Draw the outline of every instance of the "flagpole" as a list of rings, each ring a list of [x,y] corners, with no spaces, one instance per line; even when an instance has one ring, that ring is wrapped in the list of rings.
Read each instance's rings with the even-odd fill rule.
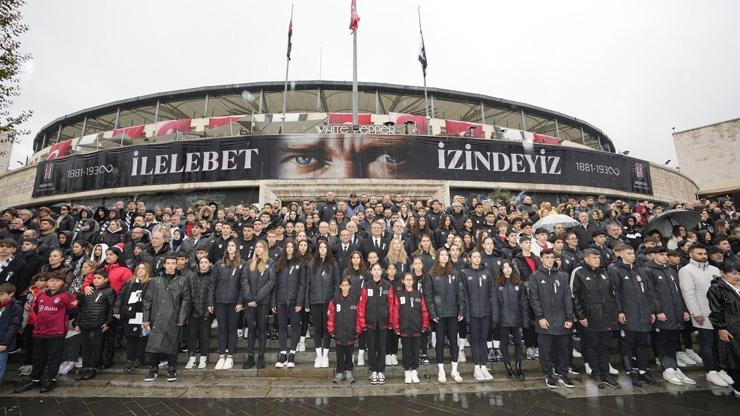
[[[358,126],[358,94],[357,71],[357,29],[355,29],[353,33],[353,74],[352,97],[352,114],[353,126]]]
[[[427,131],[424,133],[429,134],[430,124],[430,120],[428,100],[428,95],[426,79],[426,71],[427,70],[423,69],[423,84],[424,92],[425,112],[425,116],[427,123],[427,127],[426,125]],[[420,10],[420,5],[417,6],[419,24],[420,34],[422,37],[422,43],[423,41],[423,37],[421,21]],[[424,48],[424,52],[426,56],[426,52]]]
[[[287,98],[288,84],[289,72],[290,56],[289,58],[290,48],[286,57],[286,70],[284,88],[283,100],[282,113],[282,117],[281,132],[285,134],[285,124],[287,105]],[[293,10],[294,6],[292,3],[291,8],[291,12],[290,23],[291,27],[290,29],[292,32],[292,26]],[[290,44],[291,42],[290,35],[289,34],[288,44],[288,48],[292,47]]]

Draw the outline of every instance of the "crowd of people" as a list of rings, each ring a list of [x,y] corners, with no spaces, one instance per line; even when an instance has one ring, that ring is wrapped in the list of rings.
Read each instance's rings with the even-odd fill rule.
[[[99,369],[114,366],[115,349],[125,347],[124,372],[146,371],[145,381],[153,382],[165,367],[167,381],[176,381],[178,352],[189,355],[185,368],[232,369],[239,337],[248,339],[243,368],[265,368],[268,338],[277,340],[276,368],[295,368],[297,354],[313,342],[316,368],[328,368],[332,338],[336,355],[335,382],[353,382],[355,366],[367,366],[370,384],[385,384],[386,366],[402,365],[405,383],[419,383],[418,366],[430,364],[431,347],[439,382],[462,381],[459,362],[472,361],[475,381],[493,381],[488,362],[500,362],[506,379],[523,380],[522,359],[539,359],[547,387],[575,387],[570,377],[585,371],[599,388],[621,386],[614,376],[622,366],[634,386],[660,383],[649,371],[648,357],[655,355],[665,381],[676,385],[695,384],[680,368],[702,364],[709,383],[733,389],[740,398],[740,217],[731,199],[692,201],[668,207],[695,211],[701,218],[696,226],[676,225],[668,236],[647,225],[665,209],[650,202],[607,201],[605,195],[576,199],[557,205],[522,195],[505,204],[455,195],[448,206],[437,200],[415,201],[401,195],[377,197],[353,193],[339,202],[331,191],[324,200],[227,206],[200,201],[190,207],[147,207],[144,201],[118,201],[111,208],[64,204],[57,209],[5,209],[0,220],[0,381],[11,353],[24,361],[18,372],[31,379],[14,390],[19,393],[35,389],[48,393],[55,388],[57,376],[77,369],[77,380],[93,379]],[[541,227],[536,224],[552,215],[567,215],[573,221]],[[208,361],[211,329],[217,327],[217,362]],[[609,363],[612,337],[618,337],[622,363]],[[573,359],[583,357],[582,369]]]

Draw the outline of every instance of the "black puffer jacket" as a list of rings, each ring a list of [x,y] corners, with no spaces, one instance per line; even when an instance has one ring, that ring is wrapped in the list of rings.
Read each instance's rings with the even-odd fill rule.
[[[548,269],[543,266],[531,275],[528,283],[530,303],[535,316],[535,332],[552,335],[565,335],[570,334],[571,330],[564,327],[566,321],[572,321],[573,313],[573,305],[568,276],[563,272],[556,269]],[[539,324],[539,319],[546,319],[550,325],[548,329],[542,328]]]
[[[529,302],[527,294],[527,290],[523,282],[517,285],[513,284],[511,279],[507,279],[504,285],[496,285],[497,302],[499,311],[499,325],[509,327],[521,327],[528,328],[530,323],[529,310]]]
[[[645,332],[650,332],[652,329],[652,320],[655,309],[655,298],[651,279],[647,278],[638,266],[626,264],[620,261],[617,261],[608,267],[608,271],[616,286],[617,299],[620,313],[624,313],[626,317],[626,323],[622,326],[626,331]]]
[[[276,278],[275,287],[272,293],[272,307],[287,304],[302,307],[305,300],[305,283],[307,266],[297,259],[288,260],[283,269],[276,273]]]
[[[223,260],[219,260],[214,266],[212,270],[212,276],[208,290],[208,302],[207,306],[213,306],[217,303],[234,304],[243,304],[241,281],[243,270],[247,266],[243,263],[236,267],[231,267],[224,264]]]
[[[435,319],[462,316],[464,316],[465,300],[464,289],[457,273],[453,271],[453,273],[449,274],[434,275],[430,272],[426,279],[422,279],[423,288],[423,292],[425,296],[430,319]]]
[[[242,297],[244,304],[254,301],[259,305],[270,305],[272,300],[272,292],[275,285],[275,263],[272,259],[268,257],[266,266],[261,272],[257,266],[254,270],[250,270],[250,265],[246,264],[242,273],[241,282]]]
[[[575,268],[579,266],[583,259],[583,255],[581,250],[577,248],[573,249],[567,246],[563,247],[562,255],[560,265],[560,269],[570,276]]]
[[[491,322],[495,325],[499,322],[500,318],[499,316],[498,299],[495,292],[495,278],[491,275],[489,271],[482,267],[477,269],[471,267],[464,269],[461,275],[461,279],[465,297],[465,315],[469,322],[473,318],[491,317]]]
[[[98,329],[104,324],[110,326],[113,321],[113,314],[115,298],[115,294],[106,281],[102,287],[96,288],[91,295],[85,295],[81,292],[76,293],[79,302],[78,313],[73,324],[74,326],[78,326],[82,329]]]
[[[655,311],[656,315],[662,313],[666,314],[667,320],[665,321],[655,320],[654,325],[655,329],[678,330],[683,329],[685,321],[683,319],[684,312],[688,312],[683,299],[680,289],[677,271],[672,267],[665,265],[659,265],[651,260],[644,269],[645,277],[651,281],[655,298]]]
[[[596,270],[587,265],[576,267],[572,276],[572,289],[575,314],[578,320],[588,319],[588,330],[597,331],[612,331],[618,329],[618,311],[615,286],[608,275],[600,268]]]
[[[208,312],[207,308],[208,304],[208,291],[212,278],[212,269],[204,273],[199,271],[190,273],[190,287],[191,303],[190,318],[204,318],[208,316]]]
[[[336,262],[329,265],[327,270],[323,270],[321,267],[315,268],[312,262],[308,268],[306,278],[306,300],[304,305],[309,307],[314,304],[328,304],[335,293],[335,288],[339,286],[340,274]]]

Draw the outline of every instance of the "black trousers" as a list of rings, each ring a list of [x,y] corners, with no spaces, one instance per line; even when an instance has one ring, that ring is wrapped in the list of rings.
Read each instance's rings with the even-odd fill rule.
[[[218,323],[218,346],[219,354],[223,355],[227,353],[231,355],[235,354],[237,346],[237,336],[238,314],[235,310],[236,304],[234,303],[216,303],[214,309]],[[247,315],[252,308],[247,308]]]
[[[736,391],[740,391],[740,369],[732,368],[733,369],[727,368],[729,369],[725,369],[728,375],[733,379],[734,383],[732,386]]]
[[[560,335],[543,334],[539,333],[537,338],[539,353],[539,360],[544,373],[547,375],[552,373],[555,368],[559,374],[566,375],[569,369],[570,361],[570,352],[568,348],[570,344],[569,338],[572,336],[570,334]]]
[[[676,329],[677,330],[656,329],[654,333],[654,344],[657,355],[659,357],[661,364],[664,369],[672,368],[673,369],[678,369],[676,354],[676,350],[680,337],[680,330]]]
[[[209,349],[210,328],[212,319],[210,315],[205,315],[207,316],[198,318],[190,317],[187,328],[188,332],[188,348],[189,356],[194,357],[197,351],[202,356],[207,356]]]
[[[24,349],[24,365],[32,365],[34,358],[33,352],[34,353],[33,347],[34,343],[32,334],[34,329],[34,325],[27,325],[24,329],[22,336],[23,340],[22,344]]]
[[[102,340],[101,363],[103,367],[108,368],[113,366],[113,361],[116,345],[120,339],[120,335],[122,328],[118,320],[114,319],[109,329],[102,334]]]
[[[283,304],[277,306],[278,339],[279,347],[280,351],[295,351],[300,337],[301,326],[301,322],[300,318],[301,312],[295,312],[295,304]],[[288,347],[288,329],[290,326],[290,344]]]
[[[144,363],[145,355],[145,350],[148,339],[148,336],[144,337],[134,335],[130,335],[126,337],[126,346],[127,360],[139,360]]]
[[[311,320],[313,327],[313,335],[315,348],[320,348],[329,349],[330,341],[331,338],[328,332],[327,312],[328,304],[311,304]]]
[[[588,362],[591,368],[593,376],[597,378],[609,375],[609,351],[611,343],[612,331],[596,331],[586,328],[585,333],[588,345]],[[543,356],[541,352],[539,356]]]
[[[436,346],[435,344],[436,360],[437,364],[441,364],[444,363],[444,357],[445,337],[449,340],[451,359],[452,362],[457,362],[459,353],[457,338],[459,326],[458,325],[457,317],[440,317],[437,323],[436,332]]]
[[[620,345],[624,364],[627,371],[634,370],[641,370],[646,371],[647,369],[648,354],[651,347],[650,338],[650,332],[621,331]],[[632,361],[633,353],[637,361],[637,368],[632,368]]]
[[[370,371],[379,372],[385,372],[385,359],[387,343],[387,336],[388,332],[387,328],[369,328],[365,331],[368,350],[368,355],[367,360]]]
[[[421,340],[422,336],[401,336],[402,350],[402,365],[405,370],[416,370],[419,366],[419,344]]]
[[[475,365],[485,365],[487,362],[487,349],[486,344],[490,327],[490,317],[472,317],[469,322],[470,334],[470,345],[473,361]]]
[[[260,304],[255,308],[247,307],[247,319],[249,328],[247,352],[249,354],[254,354],[255,342],[259,339],[258,354],[263,355],[266,349],[268,315],[270,311],[270,304]]]
[[[354,349],[354,345],[344,345],[336,344],[336,355],[337,359],[336,368],[336,373],[342,373],[346,371],[353,371],[353,366],[352,357]]]
[[[397,354],[399,349],[398,346],[398,341],[399,337],[390,327],[387,331],[387,339],[386,354]]]
[[[103,345],[102,344],[104,334],[100,328],[93,328],[91,329],[81,328],[81,338],[82,362],[84,368],[96,368],[100,365],[102,349]]]
[[[522,331],[521,327],[516,327],[500,326],[499,329],[501,344],[501,351],[504,362],[509,362],[509,347],[508,342],[510,334],[513,339],[514,343],[515,359],[516,363],[522,361]]]
[[[693,349],[693,345],[692,334],[696,329],[693,325],[692,320],[688,320],[690,321],[684,322],[684,328],[680,332],[680,339],[683,344],[683,349],[680,344],[677,344],[677,350],[688,349]]]
[[[45,338],[33,337],[33,367],[31,376],[31,380],[40,381],[45,368],[47,371],[47,377],[50,379],[55,379],[62,361],[64,342],[64,336],[53,338]]]
[[[158,368],[159,363],[162,361],[167,361],[169,367],[176,367],[177,363],[177,353],[173,354],[161,353],[149,353],[149,363],[151,368]]]

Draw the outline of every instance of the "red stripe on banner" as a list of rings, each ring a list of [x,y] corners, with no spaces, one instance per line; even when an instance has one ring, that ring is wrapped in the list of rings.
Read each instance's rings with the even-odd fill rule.
[[[328,120],[329,124],[352,124],[352,113],[329,113]],[[372,124],[371,118],[371,114],[367,113],[368,114],[358,114],[358,125],[368,125]]]
[[[208,129],[211,129],[230,124],[236,122],[244,116],[225,116],[223,117],[213,117],[209,118]]]
[[[419,132],[425,134],[427,130],[427,121],[425,115],[418,115],[399,113],[389,113],[389,118],[396,126],[400,126],[409,121],[414,122]]]
[[[445,120],[446,135],[451,136],[464,136],[470,133],[471,137],[480,138],[484,138],[483,125],[476,123],[471,123],[459,121]]]
[[[556,144],[560,144],[560,140],[558,138],[550,136],[534,133],[534,142],[537,143]]]
[[[140,138],[144,136],[145,125],[141,124],[143,125],[138,125],[125,128],[115,129],[112,134],[113,137],[124,135],[132,139]]]
[[[158,123],[156,133],[155,131],[155,136],[160,136],[170,134],[177,132],[186,132],[190,130],[191,123],[191,119],[181,119],[175,120],[165,121]]]
[[[63,157],[69,154],[70,150],[71,150],[72,140],[68,140],[61,142],[57,143],[51,146],[47,159],[48,160],[52,160],[58,158]]]

